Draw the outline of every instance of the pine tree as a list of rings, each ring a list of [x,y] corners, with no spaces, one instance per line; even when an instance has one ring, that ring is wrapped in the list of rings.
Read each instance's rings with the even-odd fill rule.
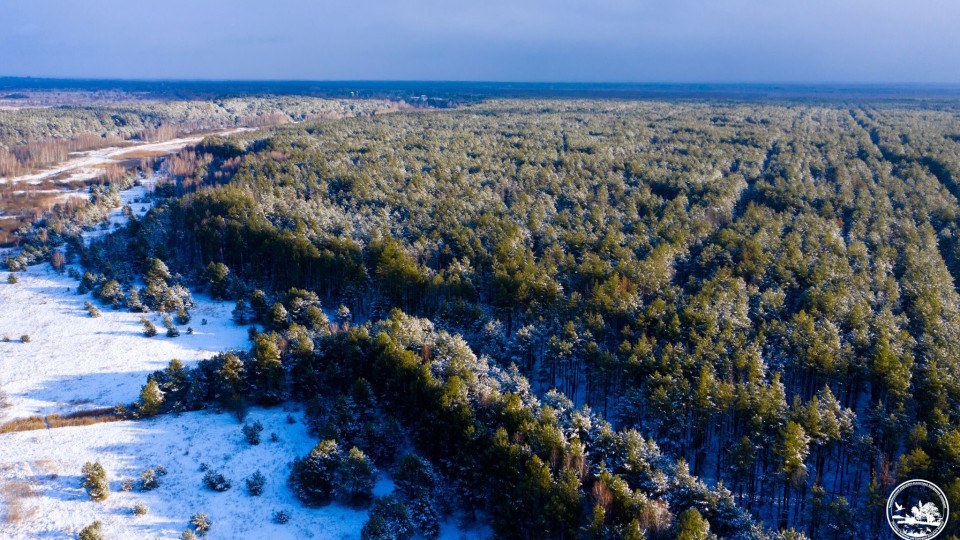
[[[335,489],[340,499],[351,504],[357,504],[369,500],[372,495],[372,490],[377,479],[378,471],[369,458],[357,447],[353,447],[346,456],[342,457],[336,474]]]
[[[240,325],[245,325],[248,321],[248,310],[246,302],[241,298],[236,301],[235,307],[232,312],[232,316],[235,324]]]
[[[294,459],[289,479],[289,483],[298,499],[305,504],[312,506],[322,505],[328,502],[333,491],[336,472],[340,464],[340,453],[335,440],[324,440],[314,447],[306,457]]]
[[[337,322],[341,328],[347,328],[350,323],[352,319],[352,315],[350,309],[345,305],[341,304],[337,309],[336,314]]]
[[[413,525],[411,521],[410,514],[404,504],[394,496],[386,496],[375,500],[370,512],[368,521],[364,525],[361,531],[361,539],[366,540],[407,540],[413,536]]]
[[[99,462],[86,462],[82,468],[83,486],[87,492],[91,500],[98,501],[103,501],[109,496],[109,484],[106,477],[106,471]]]
[[[277,302],[269,309],[269,323],[272,329],[279,331],[286,329],[289,323],[289,316],[287,311],[283,304]]]
[[[278,403],[282,398],[286,376],[281,360],[281,355],[276,343],[276,334],[259,334],[255,337],[251,353],[253,358],[254,378],[259,400],[264,403]]]
[[[675,536],[676,540],[710,540],[715,537],[710,533],[709,522],[694,508],[689,508],[678,515],[675,530]]]
[[[436,474],[431,464],[419,456],[413,453],[408,453],[400,459],[393,475],[393,479],[398,493],[405,499],[410,499],[423,495],[433,497],[438,484]]]
[[[139,411],[141,416],[152,416],[159,413],[164,401],[164,396],[155,379],[151,376],[148,380],[147,384],[143,387],[140,394]]]

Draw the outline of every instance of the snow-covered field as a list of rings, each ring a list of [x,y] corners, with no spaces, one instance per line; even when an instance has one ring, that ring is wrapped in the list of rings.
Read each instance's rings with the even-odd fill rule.
[[[150,419],[7,434],[0,436],[0,494],[18,493],[16,500],[3,499],[4,510],[20,516],[18,520],[8,519],[0,525],[0,536],[7,538],[69,538],[96,519],[102,520],[106,538],[176,538],[187,528],[192,514],[206,512],[214,524],[208,538],[357,538],[367,512],[336,505],[310,510],[296,503],[285,483],[292,458],[307,453],[316,443],[307,433],[302,423],[286,424],[284,411],[253,409],[247,421],[259,420],[265,427],[263,442],[256,447],[245,443],[238,422],[232,415],[196,412]],[[85,461],[99,460],[109,474],[111,493],[105,502],[92,502],[80,485],[80,471]],[[150,492],[121,492],[122,478],[137,478],[144,469],[162,464],[169,472],[160,479],[160,487]],[[201,462],[222,473],[234,484],[231,489],[220,494],[203,488]],[[248,496],[243,479],[259,469],[267,479],[262,497]],[[273,513],[283,509],[291,518],[287,524],[273,524]],[[146,516],[134,516],[131,509],[139,501],[150,507]],[[390,481],[381,481],[376,488],[379,494],[391,491]],[[276,433],[280,442],[269,442],[271,432]]]
[[[0,412],[3,420],[37,414],[61,413],[133,402],[150,372],[164,368],[174,357],[189,365],[222,351],[249,347],[246,328],[235,326],[230,317],[232,305],[213,301],[200,294],[194,295],[197,306],[191,310],[194,335],[188,335],[183,327],[179,338],[168,338],[162,333],[152,338],[142,335],[141,314],[100,306],[102,317],[92,319],[84,309],[84,302],[92,299],[90,295],[77,295],[77,281],[53,271],[47,263],[30,267],[28,272],[18,274],[19,284],[7,284],[5,272],[0,287],[0,337],[10,337],[10,342],[0,342],[0,386],[6,393],[10,406]],[[30,343],[20,343],[20,336],[27,334],[31,337]],[[155,313],[150,316],[160,328],[163,323]]]

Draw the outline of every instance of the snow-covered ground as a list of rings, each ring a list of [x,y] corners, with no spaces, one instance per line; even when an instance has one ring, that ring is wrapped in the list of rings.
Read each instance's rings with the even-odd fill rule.
[[[164,368],[174,357],[189,365],[222,351],[249,348],[247,329],[236,326],[231,319],[232,304],[213,301],[201,294],[194,295],[197,306],[191,310],[194,335],[188,335],[184,326],[178,338],[168,338],[162,333],[149,339],[142,334],[141,314],[101,306],[89,295],[77,295],[78,282],[52,270],[48,264],[39,264],[18,275],[19,284],[8,284],[4,272],[0,284],[0,338],[9,337],[11,342],[0,342],[0,386],[6,393],[10,406],[0,411],[0,419],[5,420],[37,414],[61,413],[134,402],[149,372]],[[103,316],[93,319],[84,309],[84,301],[91,301],[100,307]],[[20,337],[25,334],[31,337],[30,343],[20,343]],[[162,329],[162,322],[155,313],[150,317]]]
[[[252,409],[246,421],[260,421],[264,427],[262,443],[252,447],[244,441],[238,422],[232,415],[197,412],[140,420],[0,435],[0,513],[13,511],[20,519],[0,522],[0,538],[72,538],[82,528],[96,520],[102,520],[106,539],[176,538],[188,527],[191,516],[200,511],[209,515],[213,525],[207,538],[216,539],[306,538],[327,539],[358,538],[368,511],[335,504],[315,509],[300,506],[285,483],[292,459],[306,454],[316,443],[295,413],[297,424],[286,423],[287,413],[279,409]],[[107,471],[112,493],[105,502],[92,502],[81,487],[80,471],[85,461],[99,460]],[[123,478],[137,478],[144,469],[162,464],[169,472],[160,479],[160,487],[150,492],[120,491]],[[220,493],[203,488],[201,462],[224,474],[233,483],[230,490]],[[489,530],[460,530],[448,520],[444,525],[441,537],[447,539],[487,537]],[[244,479],[259,469],[266,478],[264,494],[256,498],[247,494]],[[390,493],[394,487],[387,474],[382,474],[373,494],[380,496]],[[139,501],[150,507],[145,516],[134,516],[131,509]],[[273,513],[282,510],[290,516],[288,524],[274,524]],[[14,501],[4,495],[19,492]],[[278,442],[270,442],[271,433],[277,434]]]

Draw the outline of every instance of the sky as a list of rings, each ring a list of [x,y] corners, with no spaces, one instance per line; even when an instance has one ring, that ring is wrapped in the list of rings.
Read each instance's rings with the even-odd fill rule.
[[[0,0],[0,75],[67,78],[526,81],[537,82],[715,82],[960,83],[960,3],[956,0],[453,0],[162,0]]]

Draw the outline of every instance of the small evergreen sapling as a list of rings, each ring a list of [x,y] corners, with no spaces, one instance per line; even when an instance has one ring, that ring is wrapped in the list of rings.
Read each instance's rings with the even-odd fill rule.
[[[259,445],[261,441],[261,433],[264,429],[262,424],[258,421],[257,421],[252,424],[243,424],[242,431],[246,441],[251,445]]]
[[[81,530],[78,536],[78,540],[105,540],[102,531],[102,521],[97,520]]]
[[[139,484],[140,491],[150,491],[159,487],[159,482],[155,470],[151,468],[149,468],[142,472]]]
[[[245,480],[249,495],[254,496],[260,496],[263,492],[265,481],[265,476],[258,470]]]
[[[284,524],[288,523],[290,518],[288,513],[282,510],[274,512],[273,519],[274,523],[280,524]]]
[[[97,318],[101,316],[101,313],[99,309],[89,301],[85,301],[85,309],[89,314],[93,318]]]
[[[10,272],[7,280],[9,284],[14,284],[18,283],[19,280],[14,272]]]
[[[171,338],[178,337],[180,333],[179,329],[173,324],[173,320],[169,315],[164,317],[164,325],[167,331],[166,336]]]
[[[147,514],[149,510],[147,505],[142,502],[137,502],[133,508],[132,512],[136,516],[142,516]]]
[[[109,496],[109,484],[106,477],[106,472],[102,465],[98,462],[86,462],[82,468],[83,486],[87,492],[91,500],[98,501],[103,501]]]
[[[203,482],[206,487],[212,491],[223,492],[229,490],[231,486],[230,481],[225,478],[224,475],[213,470],[207,470],[203,478]]]
[[[197,512],[191,519],[191,524],[193,528],[199,536],[204,536],[210,530],[212,523],[207,514]]]
[[[141,317],[140,321],[144,328],[143,332],[146,337],[152,337],[157,335],[158,331],[156,326],[149,320],[145,317]]]

